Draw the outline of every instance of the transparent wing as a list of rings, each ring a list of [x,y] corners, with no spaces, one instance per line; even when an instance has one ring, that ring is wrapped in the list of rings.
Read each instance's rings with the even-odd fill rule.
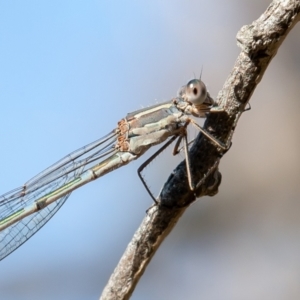
[[[79,176],[86,170],[99,163],[116,152],[115,147],[114,148],[117,137],[116,129],[104,137],[73,152],[66,156],[62,159],[34,177],[21,187],[0,196],[0,225],[6,222],[11,216],[35,202],[42,197],[47,194],[58,189],[75,178]],[[46,223],[59,209],[67,199],[70,194],[67,194],[43,209],[33,214],[28,216],[21,220],[6,228],[0,232],[0,261],[24,243]]]

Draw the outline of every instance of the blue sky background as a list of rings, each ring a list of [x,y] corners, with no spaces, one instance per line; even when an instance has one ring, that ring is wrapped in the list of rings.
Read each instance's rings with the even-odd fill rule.
[[[129,112],[174,97],[178,89],[203,68],[203,78],[213,96],[217,95],[239,52],[235,37],[242,25],[252,23],[266,8],[269,1],[155,1],[1,1],[0,6],[0,90],[1,116],[0,120],[1,188],[2,194],[21,185],[35,175],[70,152],[101,137],[113,129],[118,121]],[[271,64],[251,101],[253,109],[243,116],[233,141],[233,146],[219,166],[224,178],[217,197],[200,199],[183,217],[157,253],[133,294],[133,299],[294,299],[300,292],[299,218],[300,214],[299,189],[299,80],[299,25],[292,32]],[[139,181],[135,170],[148,156],[75,191],[54,218],[30,240],[0,263],[0,299],[97,299],[125,248],[152,202]],[[171,149],[146,169],[146,177],[153,190],[158,192],[170,172],[179,162],[170,155]]]

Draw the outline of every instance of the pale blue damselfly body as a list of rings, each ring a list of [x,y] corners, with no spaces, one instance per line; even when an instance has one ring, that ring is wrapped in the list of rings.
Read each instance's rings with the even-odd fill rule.
[[[118,123],[117,128],[102,138],[73,152],[34,177],[19,188],[0,196],[0,260],[4,258],[30,238],[36,232],[54,215],[67,199],[71,192],[85,184],[102,176],[142,156],[150,147],[167,141],[163,149],[176,139],[183,140],[186,152],[187,169],[189,170],[189,164],[187,148],[186,128],[190,122],[217,146],[225,149],[225,145],[217,140],[195,122],[191,117],[205,117],[206,113],[219,110],[215,102],[210,96],[203,82],[197,79],[193,79],[180,89],[178,96],[170,101],[159,104],[130,113]],[[139,175],[151,197],[156,201],[140,174],[144,166],[139,171]],[[190,189],[194,189],[194,184],[189,174],[188,178]],[[176,143],[176,154],[180,143]]]

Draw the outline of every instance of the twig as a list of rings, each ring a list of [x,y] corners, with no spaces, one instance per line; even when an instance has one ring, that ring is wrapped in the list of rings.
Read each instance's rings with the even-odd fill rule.
[[[190,191],[187,180],[185,162],[180,163],[167,180],[159,196],[159,205],[151,207],[148,211],[146,216],[130,242],[118,265],[111,276],[100,299],[129,299],[136,285],[156,251],[164,239],[172,229],[187,207],[198,197],[206,195],[213,196],[218,192],[218,187],[221,181],[221,175],[218,171],[218,166],[220,159],[225,152],[218,148],[200,134],[190,151],[193,179],[199,182],[196,194]],[[274,0],[260,18],[255,21],[250,25],[243,26],[237,35],[238,44],[242,51],[239,55],[231,72],[218,96],[219,105],[225,112],[212,113],[207,117],[204,127],[220,141],[231,141],[234,130],[240,117],[257,85],[260,81],[265,71],[284,39],[300,18],[300,0]]]

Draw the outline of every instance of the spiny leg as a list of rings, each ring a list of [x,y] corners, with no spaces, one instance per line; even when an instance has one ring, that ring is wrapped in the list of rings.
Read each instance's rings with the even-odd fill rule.
[[[189,186],[191,191],[194,191],[195,186],[192,180],[192,178],[190,166],[190,159],[189,155],[188,146],[187,134],[186,133],[183,137],[184,145],[185,155],[186,163],[186,167],[188,179]]]
[[[182,147],[179,149],[178,149],[182,140],[183,136],[181,135],[180,135],[177,140],[173,150],[173,154],[174,156],[180,153],[183,147]]]
[[[180,153],[184,148],[184,146],[183,146],[179,148],[179,144],[178,142],[178,147],[177,148],[176,153],[174,153],[175,149],[175,146],[174,148],[173,155],[176,155]],[[188,142],[188,147],[192,144],[193,144],[196,139],[195,137],[193,140],[192,138],[192,140]],[[176,143],[176,146],[177,144],[178,140]],[[180,141],[181,143],[181,140]]]
[[[229,146],[230,145],[225,144],[214,137],[199,125],[192,119],[190,119],[190,122],[203,134],[209,139],[216,145],[222,149],[224,150],[228,150]]]
[[[187,138],[187,134],[186,127],[188,126],[189,122],[185,122],[187,123],[182,127],[182,131],[180,136],[179,136],[174,148],[173,153],[173,155],[177,155],[181,150],[183,148],[178,149],[183,138],[184,144],[184,146],[183,147],[185,152],[186,166],[188,180],[189,186],[191,191],[194,191],[195,187],[192,179],[190,163],[190,159],[188,150],[188,146],[189,144]]]
[[[142,183],[152,199],[157,205],[157,201],[153,194],[152,194],[143,177],[141,173],[146,166],[162,152],[177,138],[178,138],[178,135],[175,135],[159,149],[149,158],[139,167],[137,171],[139,177],[142,182]]]
[[[191,191],[195,191],[204,181],[214,168],[207,173],[199,183],[195,186],[193,181],[192,179],[190,163],[190,158],[188,148],[190,144],[194,142],[195,139],[191,140],[193,141],[188,142],[186,129],[189,123],[191,123],[201,132],[214,143],[218,146],[224,150],[228,150],[230,146],[228,146],[218,140],[210,134],[199,125],[192,119],[189,119],[182,128],[182,131],[176,143],[173,151],[173,155],[174,155],[178,154],[184,147],[186,162],[186,167],[189,186]],[[179,148],[182,140],[182,138],[184,143],[183,147]]]
[[[197,189],[203,182],[203,180],[200,181],[195,187],[194,183],[192,179],[190,163],[190,158],[188,150],[189,144],[193,143],[194,139],[192,141],[188,142],[187,136],[187,132],[186,130],[189,123],[191,123],[201,132],[216,145],[222,149],[224,150],[228,150],[230,148],[230,144],[229,146],[223,143],[214,137],[194,121],[193,119],[189,118],[186,122],[184,126],[182,127],[182,131],[176,143],[173,151],[173,155],[179,154],[178,153],[184,148],[185,153],[186,165],[187,174],[189,186],[191,191],[193,191]],[[183,138],[184,146],[180,148],[179,148],[181,142]],[[211,171],[206,174],[203,179],[207,177],[210,173]]]
[[[195,185],[193,184],[190,166],[190,162],[188,149],[188,145],[194,141],[194,140],[189,143],[187,139],[187,135],[186,128],[190,122],[202,133],[219,147],[224,150],[227,150],[229,147],[214,137],[210,134],[193,120],[194,119],[189,119],[183,127],[181,128],[182,130],[180,134],[175,135],[159,149],[139,167],[137,171],[139,177],[148,193],[155,203],[157,204],[157,201],[147,185],[141,173],[148,164],[153,160],[171,144],[174,140],[178,138],[173,151],[173,155],[177,154],[182,150],[178,148],[183,138],[184,145],[186,164],[187,174],[189,186],[191,191],[195,191]],[[197,185],[196,190],[203,181],[202,179]]]
[[[225,144],[217,139],[209,133],[192,119],[190,118],[188,122],[186,124],[187,126],[190,122],[191,123],[201,132],[217,146],[224,150],[228,150],[229,149],[231,145]],[[175,155],[182,151],[182,149],[185,147],[180,147],[179,149],[179,145],[182,139],[182,136],[180,140],[179,138],[174,149],[175,152],[175,148],[177,153],[173,152],[174,156]],[[188,142],[188,146],[192,144],[195,140],[195,138]],[[221,112],[224,110],[216,110],[215,113],[217,112]],[[185,127],[187,127],[186,125]],[[177,149],[176,147],[177,145]]]
[[[183,147],[185,151],[186,162],[186,166],[188,179],[190,190],[193,191],[197,190],[204,182],[211,173],[216,171],[220,161],[220,158],[215,162],[213,166],[209,169],[207,173],[203,175],[203,178],[198,182],[196,186],[195,186],[193,181],[192,178],[190,167],[190,158],[188,150],[188,147],[191,142],[188,142],[187,138],[187,134],[182,134],[178,139],[175,145],[173,152],[174,155],[178,154],[182,149]],[[183,138],[184,142],[184,146],[182,147],[178,150],[180,143]]]
[[[186,162],[186,166],[188,179],[190,190],[193,191],[197,190],[200,187],[210,174],[216,170],[219,164],[221,158],[217,159],[217,160],[214,164],[197,184],[195,187],[193,180],[192,179],[190,164],[190,158],[188,150],[188,147],[191,142],[188,142],[187,135],[186,131],[179,136],[179,137],[175,145],[173,152],[174,155],[178,154],[182,149],[183,147],[185,151]],[[179,146],[182,139],[183,139],[185,145],[178,150]],[[187,122],[186,127],[188,124]]]

